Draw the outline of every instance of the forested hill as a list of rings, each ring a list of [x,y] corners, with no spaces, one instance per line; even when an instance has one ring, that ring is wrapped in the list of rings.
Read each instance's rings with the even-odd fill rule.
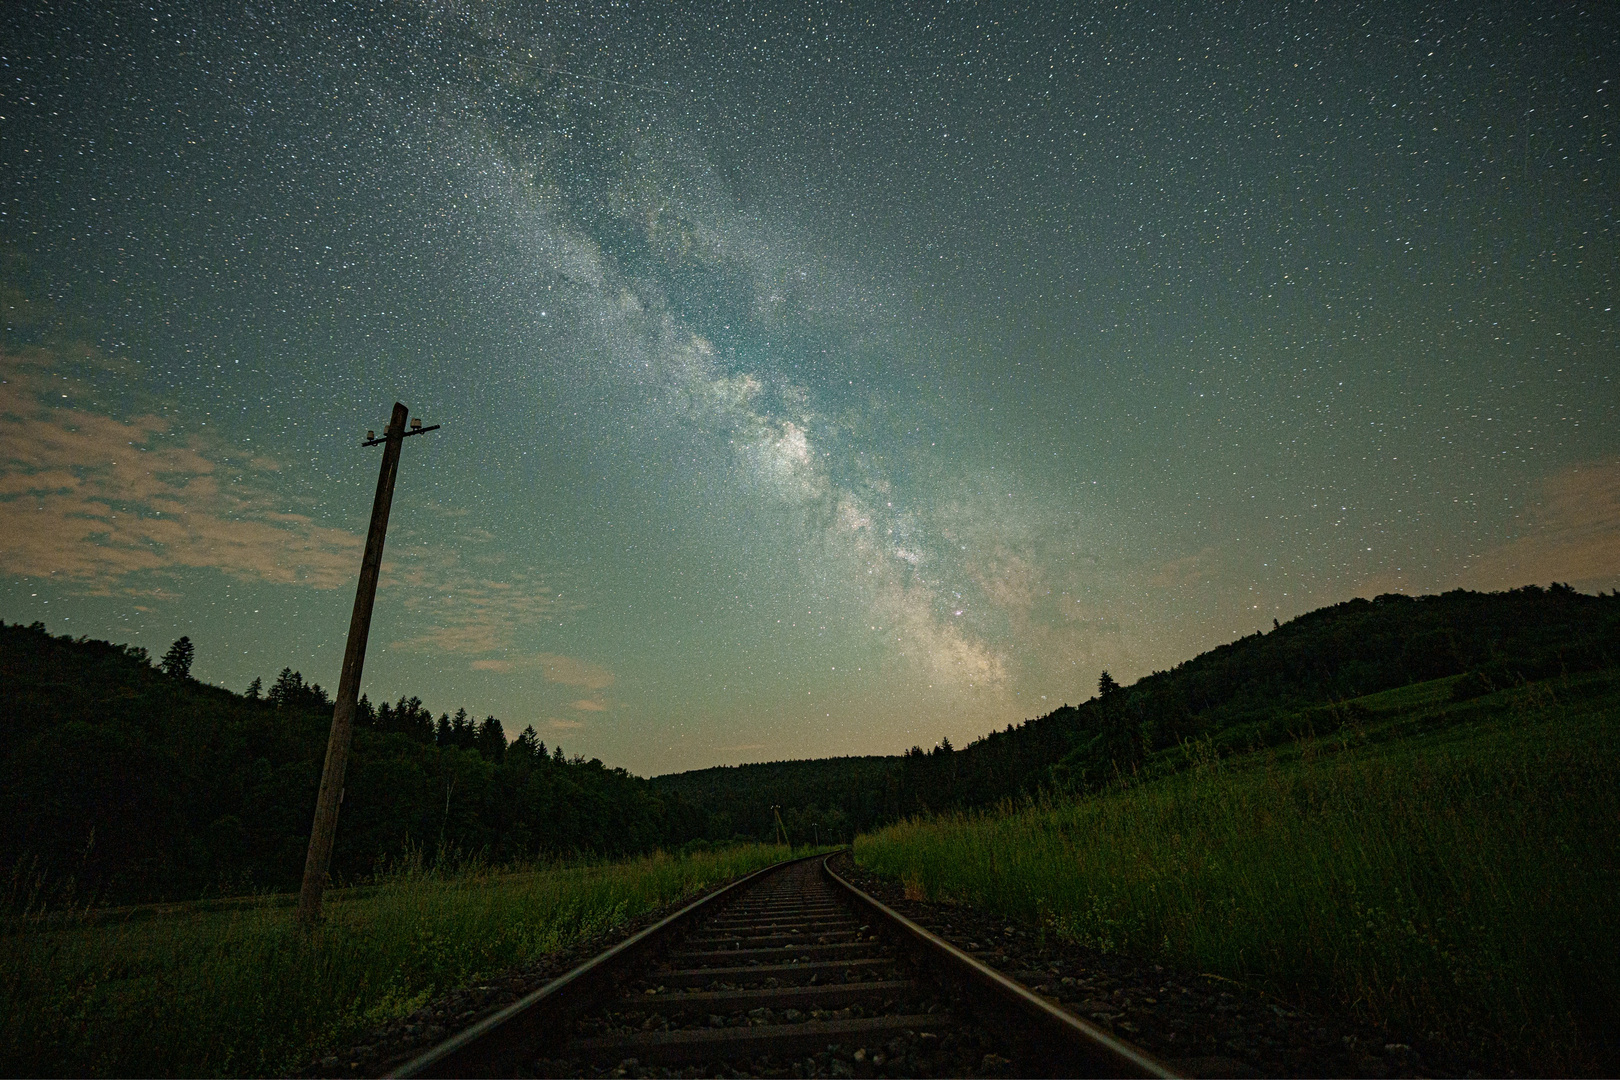
[[[655,790],[679,793],[706,814],[721,814],[749,832],[768,827],[773,803],[792,824],[832,820],[860,830],[908,814],[985,805],[1041,791],[1087,791],[1187,739],[1209,738],[1218,746],[1264,745],[1309,724],[1339,724],[1333,717],[1313,718],[1311,710],[1395,687],[1469,672],[1454,692],[1478,693],[1548,676],[1620,665],[1620,594],[1589,596],[1556,584],[1491,594],[1458,591],[1415,598],[1395,594],[1350,601],[1311,612],[1266,633],[1256,633],[1124,686],[953,749],[947,741],[927,751],[915,747],[902,757],[789,762],[704,770],[655,778]]]
[[[333,866],[337,878],[353,878],[409,851],[479,853],[496,862],[561,854],[623,854],[698,842],[770,838],[778,811],[792,841],[839,840],[907,814],[979,806],[1041,791],[1081,793],[1148,763],[1157,767],[1186,738],[1239,748],[1289,737],[1294,730],[1342,722],[1332,703],[1417,682],[1466,673],[1452,692],[1477,695],[1527,679],[1620,665],[1620,596],[1587,596],[1556,585],[1494,594],[1459,592],[1416,598],[1385,596],[1327,607],[1046,716],[995,732],[958,751],[945,744],[895,757],[857,757],[714,768],[648,780],[544,746],[530,729],[508,746],[498,720],[432,714],[416,697],[359,709]],[[262,694],[258,682],[242,695],[190,679],[190,643],[180,642],[157,666],[140,650],[0,622],[0,860],[13,880],[74,881],[82,897],[126,901],[297,886],[332,712],[327,694],[288,669]]]
[[[893,819],[897,811],[897,770],[902,759],[894,756],[864,756],[790,761],[717,767],[661,776],[653,779],[654,790],[677,797],[683,805],[697,811],[708,838],[723,839],[738,835],[761,838],[773,834],[777,822],[772,809],[776,806],[791,843],[812,842],[817,839],[847,841],[856,833]]]
[[[143,650],[46,633],[43,626],[0,625],[0,833],[0,864],[12,877],[13,903],[20,883],[42,878],[57,891],[72,879],[79,900],[125,902],[297,887],[332,715],[327,693],[288,669],[262,695],[258,681],[242,695],[189,678],[190,642],[154,667]],[[579,853],[626,854],[679,843],[702,829],[680,805],[624,771],[546,747],[530,729],[509,746],[497,720],[474,721],[463,711],[435,719],[417,698],[376,707],[361,699],[332,865],[336,879],[353,879],[414,848],[432,861],[438,851],[481,855],[495,862]]]

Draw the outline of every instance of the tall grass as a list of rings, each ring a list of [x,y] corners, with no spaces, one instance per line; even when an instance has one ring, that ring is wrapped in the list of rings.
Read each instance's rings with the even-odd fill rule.
[[[309,934],[295,926],[293,909],[275,902],[223,911],[192,910],[112,924],[83,917],[67,922],[14,923],[0,945],[0,1075],[282,1075],[330,1048],[341,1047],[372,1025],[409,1013],[442,991],[489,977],[730,878],[788,857],[781,847],[743,846],[685,856],[659,855],[603,865],[510,874],[472,866],[446,877],[409,864],[379,878],[374,887],[330,900],[324,925]]]
[[[1498,696],[1493,719],[1426,737],[1355,749],[1313,740],[1224,762],[1191,745],[1192,767],[1178,776],[1069,803],[905,823],[856,840],[856,860],[873,871],[905,881],[912,895],[968,902],[1099,948],[1156,956],[1205,972],[1257,983],[1286,995],[1539,1073],[1602,1072],[1615,1067],[1620,988],[1620,880],[1620,787],[1616,695],[1562,707],[1551,688],[1531,686]]]

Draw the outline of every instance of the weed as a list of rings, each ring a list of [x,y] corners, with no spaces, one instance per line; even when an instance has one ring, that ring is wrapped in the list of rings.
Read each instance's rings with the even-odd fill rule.
[[[788,855],[784,848],[750,845],[682,857],[660,854],[616,863],[498,872],[476,859],[465,859],[453,873],[434,872],[410,853],[363,888],[329,893],[326,921],[312,933],[299,930],[287,898],[266,896],[222,910],[199,904],[123,920],[81,910],[39,918],[46,891],[28,866],[14,869],[9,887],[11,917],[0,960],[0,1075],[284,1075],[321,1053],[352,1041],[367,1029],[411,1012],[442,990],[482,980]]]
[[[1362,1021],[1428,1036],[1534,1073],[1598,1072],[1616,1065],[1613,1003],[1620,999],[1620,944],[1612,888],[1620,858],[1620,755],[1615,736],[1620,697],[1611,674],[1573,687],[1521,683],[1483,697],[1454,701],[1447,686],[1334,705],[1338,731],[1322,738],[1302,734],[1292,746],[1221,759],[1208,744],[1183,743],[1186,770],[1164,779],[1118,787],[1083,800],[903,822],[856,841],[859,863],[906,883],[907,893],[972,904],[1098,949],[1131,951],[1256,984],[1325,1009],[1348,1009]],[[1368,731],[1398,697],[1443,730],[1370,742]],[[1471,721],[1433,715],[1463,709]]]

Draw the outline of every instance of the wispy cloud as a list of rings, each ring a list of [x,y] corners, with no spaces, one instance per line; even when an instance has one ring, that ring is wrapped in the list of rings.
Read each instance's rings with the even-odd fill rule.
[[[552,667],[566,677],[551,679],[562,683],[577,675],[579,661],[544,653],[515,654],[514,643],[524,631],[561,614],[580,610],[584,605],[553,587],[542,575],[480,550],[480,538],[472,531],[458,537],[460,548],[400,544],[383,563],[383,584],[401,590],[403,606],[422,629],[416,636],[389,643],[391,648],[400,651],[476,657],[474,670],[508,673]]]
[[[549,653],[515,655],[509,654],[497,657],[486,657],[474,660],[469,664],[472,670],[509,674],[524,672],[539,672],[547,682],[590,690],[599,690],[611,687],[616,682],[613,672],[602,666],[578,658]]]
[[[1612,587],[1620,578],[1620,458],[1569,467],[1545,478],[1539,486],[1536,500],[1524,515],[1524,532],[1509,541],[1481,553],[1462,575],[1465,582],[1479,588],[1498,589],[1533,583],[1564,582],[1587,587]]]
[[[615,703],[599,693],[612,687],[615,681],[613,672],[602,666],[578,658],[549,653],[516,654],[510,650],[503,650],[499,656],[487,656],[472,660],[469,666],[472,670],[504,674],[538,674],[547,682],[578,689],[597,692],[593,697],[581,698],[567,703],[566,707],[583,712],[609,712]]]
[[[612,672],[603,667],[570,657],[539,653],[537,657],[542,666],[548,681],[593,690],[605,689],[612,686],[615,680]]]
[[[0,351],[0,501],[12,523],[0,540],[0,569],[24,577],[67,579],[87,592],[147,592],[152,585],[131,583],[136,575],[208,568],[244,579],[328,589],[352,584],[361,542],[351,533],[321,525],[278,500],[264,482],[276,463],[260,456],[237,462],[210,448],[203,439],[182,436],[172,419],[150,412],[121,418],[77,407],[52,372],[58,357],[46,351]]]
[[[61,373],[108,363],[92,354],[35,349],[0,351],[0,505],[10,526],[0,535],[0,569],[16,576],[56,580],[82,592],[172,598],[185,571],[213,570],[242,580],[319,589],[353,589],[364,539],[359,534],[320,524],[288,495],[281,463],[261,454],[242,455],[202,434],[183,430],[180,412],[159,401],[125,417],[77,402],[93,398],[84,381]],[[613,673],[584,661],[545,653],[503,657],[522,630],[582,606],[529,569],[509,567],[482,547],[478,530],[460,530],[457,549],[440,544],[403,543],[410,533],[398,528],[383,563],[383,588],[396,590],[422,634],[393,646],[405,650],[483,657],[481,670],[540,670],[549,681],[596,691],[613,685]]]

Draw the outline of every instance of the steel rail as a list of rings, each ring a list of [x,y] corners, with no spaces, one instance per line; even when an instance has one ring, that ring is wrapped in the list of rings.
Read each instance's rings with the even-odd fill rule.
[[[673,934],[720,907],[724,899],[734,898],[764,877],[793,864],[820,857],[813,855],[784,861],[758,870],[693,902],[412,1059],[385,1075],[392,1078],[489,1076],[509,1073],[512,1062],[543,1056],[567,1042],[571,1021],[611,992],[619,980]]]
[[[854,901],[912,944],[911,951],[941,978],[961,990],[1030,1031],[1040,1046],[1027,1048],[1051,1076],[1143,1077],[1171,1080],[1179,1075],[1144,1051],[1120,1039],[1108,1031],[1057,1006],[941,938],[845,880],[828,865],[830,857],[821,865],[825,875]]]
[[[783,932],[775,912],[791,923],[817,920],[810,908],[849,904],[876,935],[931,975],[941,992],[969,1003],[971,1014],[998,1020],[1012,1047],[1020,1075],[1174,1077],[1175,1073],[1143,1051],[1060,1008],[946,942],[840,877],[829,865],[830,855],[813,855],[774,864],[703,897],[396,1068],[389,1077],[507,1076],[542,1058],[596,1057],[617,1052],[622,1037],[573,1037],[574,1022],[612,1000],[622,987],[652,966],[667,945],[699,965],[699,970],[664,972],[660,977],[693,989],[718,976],[787,972],[759,966],[789,949],[799,978],[812,970],[847,971],[879,963],[877,959],[837,958],[848,947],[823,935]],[[895,1028],[941,1030],[951,1022],[941,1015],[887,1015],[841,1020],[829,1018],[767,1028],[680,1029],[638,1034],[642,1055],[673,1063],[815,1051],[830,1042],[887,1038]],[[778,1007],[828,1005],[917,984],[906,982],[862,982],[815,985],[811,984],[770,990],[697,992],[647,1000],[683,1008],[752,1004],[767,995]],[[795,901],[790,917],[778,885],[752,897],[748,893],[778,871],[820,858],[820,876],[832,890],[825,901]],[[752,963],[743,967],[707,966],[729,961]],[[787,943],[759,949],[768,940]]]

